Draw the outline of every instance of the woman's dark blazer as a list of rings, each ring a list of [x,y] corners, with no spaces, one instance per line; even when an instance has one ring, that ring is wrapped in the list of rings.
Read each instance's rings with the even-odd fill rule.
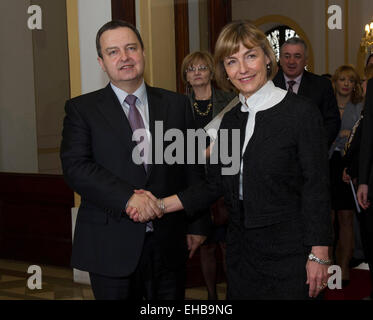
[[[229,103],[237,94],[233,92],[227,92],[216,88],[211,85],[212,91],[212,106],[213,104],[212,118],[213,118],[219,114]],[[191,105],[193,116],[194,114],[194,110],[193,105],[195,101],[194,91],[188,96]]]
[[[269,109],[257,112],[255,130],[245,150],[243,157],[240,156],[244,140],[248,113],[241,112],[241,103],[226,113],[220,127],[219,138],[223,129],[228,129],[232,138],[232,129],[240,129],[240,147],[233,148],[231,141],[228,145],[229,152],[235,151],[236,156],[243,161],[243,202],[244,210],[243,221],[240,220],[239,179],[239,172],[232,175],[221,175],[222,168],[231,166],[231,164],[223,165],[220,160],[217,164],[209,165],[208,176],[207,180],[198,187],[189,188],[178,195],[188,215],[192,213],[199,208],[204,207],[216,200],[220,196],[224,195],[225,202],[230,214],[230,223],[244,223],[245,228],[253,228],[262,227],[299,218],[302,222],[303,242],[305,246],[311,246],[320,245],[327,246],[331,245],[331,228],[328,163],[327,147],[322,118],[317,108],[310,101],[289,92],[280,103]],[[213,153],[218,150],[216,141]]]

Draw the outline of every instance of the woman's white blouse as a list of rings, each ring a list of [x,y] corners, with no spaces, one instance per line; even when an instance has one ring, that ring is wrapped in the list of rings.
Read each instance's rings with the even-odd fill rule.
[[[255,123],[256,113],[270,108],[278,104],[286,97],[287,91],[280,88],[276,87],[272,81],[267,81],[267,83],[263,86],[256,92],[247,99],[240,93],[239,95],[239,99],[242,104],[241,107],[241,112],[249,112],[248,119],[245,132],[245,140],[243,146],[241,156],[241,160],[248,143],[252,137],[255,127]],[[239,199],[243,201],[243,182],[242,178],[243,168],[243,161],[241,161],[240,174]],[[249,168],[245,168],[245,170],[249,170]]]

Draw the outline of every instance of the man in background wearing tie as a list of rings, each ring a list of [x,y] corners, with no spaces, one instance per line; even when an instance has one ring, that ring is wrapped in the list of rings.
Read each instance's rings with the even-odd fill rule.
[[[283,89],[296,93],[309,99],[317,105],[323,117],[329,148],[334,141],[340,129],[340,117],[337,103],[332,86],[329,80],[305,70],[307,63],[308,54],[307,50],[307,46],[304,40],[298,37],[294,37],[287,40],[280,48],[280,68],[273,81],[275,85]]]
[[[97,33],[96,42],[99,64],[110,80],[109,84],[103,89],[74,98],[66,102],[61,157],[64,175],[68,185],[82,197],[74,235],[72,255],[72,267],[89,272],[92,288],[96,299],[184,299],[185,267],[188,247],[192,254],[204,240],[206,217],[188,223],[186,215],[178,213],[146,223],[134,223],[125,212],[127,204],[148,213],[154,218],[163,208],[158,202],[150,199],[144,194],[133,192],[137,189],[150,190],[156,197],[163,197],[178,192],[199,181],[203,173],[203,167],[184,164],[153,164],[146,155],[150,149],[150,158],[154,159],[155,142],[150,139],[155,136],[155,121],[163,121],[164,132],[175,127],[186,135],[186,130],[193,127],[193,120],[188,99],[184,96],[165,90],[148,86],[144,81],[145,54],[142,39],[135,27],[126,22],[117,20],[106,23]],[[132,139],[135,129],[146,129],[145,141],[138,141],[144,148],[140,154],[143,164],[136,164],[131,155],[138,145]],[[163,143],[164,151],[172,141]]]

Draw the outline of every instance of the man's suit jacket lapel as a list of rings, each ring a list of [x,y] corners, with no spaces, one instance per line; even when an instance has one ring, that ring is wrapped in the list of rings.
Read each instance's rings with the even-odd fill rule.
[[[104,118],[106,119],[110,126],[116,133],[123,147],[127,149],[132,155],[133,150],[137,147],[137,143],[132,140],[133,133],[131,128],[127,117],[116,95],[109,84],[103,89],[101,97],[98,100],[97,106]],[[138,165],[138,170],[137,175],[144,175],[144,179],[146,173],[143,166]]]
[[[281,72],[280,83],[280,87],[285,90],[287,90],[286,84],[285,82],[285,78],[282,70]]]
[[[276,86],[285,90],[286,90],[286,87],[284,75],[282,70],[280,69],[277,73],[273,81],[275,85]]]
[[[301,80],[299,88],[297,94],[302,96],[306,96],[307,97],[312,96],[312,92],[308,92],[313,89],[309,79],[308,72],[304,70]],[[284,75],[282,70],[279,70],[273,81],[276,86],[286,90],[286,85]]]
[[[147,85],[146,88],[148,101],[149,115],[149,126],[152,139],[152,160],[154,164],[155,158],[155,139],[159,138],[163,139],[163,137],[156,137],[155,132],[155,121],[163,121],[163,129],[166,130],[165,122],[166,124],[168,104],[163,97],[160,91],[155,88],[151,87]],[[147,178],[148,180],[153,169],[153,164],[149,164],[147,172]],[[163,154],[163,149],[162,152]]]
[[[298,91],[298,95],[306,97],[308,97],[312,96],[312,92],[309,91],[314,89],[316,88],[312,88],[312,86],[310,83],[307,70],[306,72],[305,70],[302,76],[300,85]]]
[[[122,107],[119,102],[117,97],[109,84],[102,90],[102,94],[98,102],[98,107],[104,117],[109,123],[112,128],[117,134],[124,146],[132,153],[132,151],[136,146],[136,142],[132,141],[132,135],[133,133],[127,117],[124,112]],[[152,151],[153,155],[152,159],[154,162],[155,130],[155,121],[163,121],[164,124],[167,117],[167,111],[168,105],[158,90],[149,86],[146,86],[149,112],[149,127],[152,139]],[[148,180],[153,168],[153,164],[149,164],[147,170],[146,175]]]
[[[98,99],[98,107],[104,117],[109,123],[112,128],[117,134],[119,138],[127,148],[133,150],[136,144],[132,139],[132,130],[129,123],[128,119],[124,112],[122,107],[118,100],[118,99],[111,87],[109,83],[103,90],[100,99]]]

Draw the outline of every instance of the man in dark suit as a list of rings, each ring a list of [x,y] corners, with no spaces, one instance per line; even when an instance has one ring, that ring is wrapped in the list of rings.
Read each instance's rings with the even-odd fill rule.
[[[153,163],[143,156],[140,165],[133,160],[133,150],[139,150],[142,142],[146,152],[151,144],[154,151],[155,142],[149,139],[155,136],[155,121],[162,121],[164,131],[177,128],[186,136],[187,128],[193,128],[193,120],[188,99],[182,95],[146,85],[143,77],[145,62],[143,42],[136,28],[124,21],[110,21],[97,32],[96,42],[99,64],[110,79],[108,86],[102,89],[67,101],[61,149],[61,157],[65,179],[71,188],[82,196],[74,236],[72,255],[72,267],[89,272],[92,288],[96,299],[183,299],[187,245],[192,254],[204,240],[204,217],[188,224],[185,213],[172,215],[146,223],[133,223],[125,212],[126,206],[131,206],[155,218],[162,211],[159,203],[140,193],[135,193],[135,189],[148,189],[159,198],[184,189],[189,185],[198,182],[203,172],[198,165]],[[135,129],[147,129],[150,134],[136,144],[132,138]],[[163,151],[172,143],[164,141]]]
[[[364,117],[362,121],[362,133],[360,145],[359,160],[359,185],[357,193],[358,201],[363,210],[360,215],[362,221],[360,222],[361,234],[365,257],[369,265],[372,287],[373,288],[373,208],[372,208],[371,203],[373,196],[373,79],[370,79],[367,84],[366,99],[364,109]],[[373,289],[372,290],[370,296],[373,300]]]
[[[286,90],[292,91],[313,101],[318,107],[322,115],[327,135],[328,145],[331,146],[335,139],[340,129],[340,115],[338,109],[337,103],[331,83],[328,79],[319,76],[305,70],[307,63],[307,46],[303,39],[296,37],[287,40],[280,48],[280,63],[281,67],[273,80],[276,86]]]

